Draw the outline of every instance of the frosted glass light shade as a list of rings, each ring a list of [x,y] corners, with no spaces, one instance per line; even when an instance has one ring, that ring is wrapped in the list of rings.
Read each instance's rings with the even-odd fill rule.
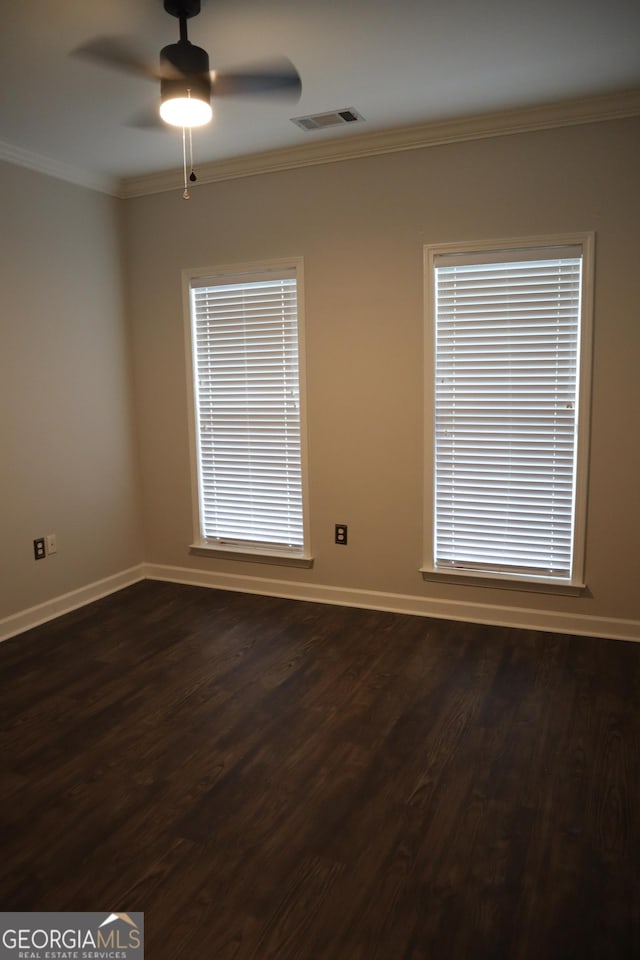
[[[160,116],[166,123],[179,127],[194,127],[201,126],[209,122],[212,117],[212,109],[210,103],[197,97],[173,97],[162,102],[160,108]]]

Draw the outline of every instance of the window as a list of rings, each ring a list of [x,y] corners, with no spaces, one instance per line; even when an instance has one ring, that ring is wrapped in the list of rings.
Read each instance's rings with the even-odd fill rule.
[[[294,262],[255,265],[186,275],[189,297],[189,340],[191,360],[193,461],[194,465],[195,546],[289,561],[308,558],[304,508],[305,450],[301,366],[302,331],[300,302],[302,263]]]
[[[427,485],[427,514],[430,518],[425,572],[582,587],[583,573],[591,338],[592,235],[543,241],[526,241],[496,246],[480,244],[460,248],[450,245],[426,248],[427,300],[428,309],[427,354],[429,374],[428,407],[431,430]]]

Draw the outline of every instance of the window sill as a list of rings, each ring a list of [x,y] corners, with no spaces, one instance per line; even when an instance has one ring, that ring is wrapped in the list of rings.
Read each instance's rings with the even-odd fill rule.
[[[539,579],[523,577],[509,577],[502,574],[482,573],[473,572],[465,573],[454,571],[435,570],[428,567],[421,567],[420,571],[424,581],[447,582],[463,586],[479,586],[487,588],[502,589],[570,596],[581,596],[587,593],[587,588],[585,584],[568,583],[549,579]]]
[[[297,553],[282,551],[270,551],[266,549],[251,549],[246,546],[193,544],[188,548],[191,555],[222,559],[227,559],[302,568],[313,568],[313,557]]]

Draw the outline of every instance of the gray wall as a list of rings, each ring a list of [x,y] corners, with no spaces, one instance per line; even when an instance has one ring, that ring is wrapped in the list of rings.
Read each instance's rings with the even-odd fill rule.
[[[639,121],[629,120],[529,133],[306,168],[202,186],[184,203],[176,192],[134,199],[127,206],[136,395],[140,442],[146,558],[150,563],[247,576],[458,602],[562,611],[569,615],[640,620],[640,592],[637,588],[640,523],[638,496],[640,415],[639,338],[640,271],[635,267],[640,229],[640,191],[638,187]],[[586,568],[589,594],[581,598],[424,582],[419,572],[422,558],[423,408],[423,302],[422,251],[423,243],[542,235],[596,230],[596,302],[592,445]],[[316,559],[313,570],[292,570],[188,555],[192,531],[180,270],[188,268],[295,255],[305,257],[312,549]],[[349,523],[349,547],[333,546],[333,523]]]
[[[121,253],[120,201],[5,163],[0,164],[0,277],[0,494],[1,498],[0,619],[109,576],[140,562],[142,555],[131,408],[129,345],[124,311]],[[58,555],[34,562],[32,539],[53,532],[58,536]]]
[[[2,203],[0,315],[0,411],[2,535],[0,558],[0,619],[145,561],[159,574],[243,582],[259,576],[263,589],[286,593],[281,583],[328,592],[348,603],[359,592],[402,598],[407,608],[434,601],[470,618],[488,604],[525,612],[518,620],[535,622],[535,612],[555,611],[566,629],[585,616],[629,622],[640,637],[638,478],[640,474],[640,272],[636,266],[640,235],[640,192],[637,179],[640,123],[635,119],[508,136],[305,168],[199,186],[185,203],[179,190],[121,202],[8,165],[0,165],[0,199]],[[596,294],[593,401],[585,597],[573,597],[426,582],[421,578],[423,497],[423,244],[565,233],[596,230]],[[311,570],[191,556],[192,522],[181,269],[302,255],[305,264],[312,550],[316,561]],[[56,531],[59,555],[37,563],[32,559],[32,538]],[[333,523],[349,523],[349,547],[333,545]]]

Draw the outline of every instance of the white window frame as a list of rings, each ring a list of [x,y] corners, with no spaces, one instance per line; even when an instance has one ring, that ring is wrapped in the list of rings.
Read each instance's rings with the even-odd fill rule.
[[[189,552],[199,555],[303,567],[312,566],[308,517],[308,453],[306,399],[306,385],[303,258],[297,257],[183,270],[182,274],[187,390],[190,450],[193,538]],[[290,548],[274,544],[251,542],[228,542],[206,537],[203,532],[201,520],[201,495],[196,393],[195,389],[196,359],[193,341],[193,323],[191,293],[192,289],[209,281],[217,283],[237,283],[268,278],[270,272],[276,276],[284,271],[294,271],[296,279],[297,301],[298,365],[299,385],[303,544],[301,548]]]
[[[585,556],[592,368],[594,266],[595,236],[593,232],[497,240],[424,245],[425,318],[425,427],[426,443],[424,497],[424,546],[422,572],[424,578],[474,585],[496,586],[556,593],[581,593],[585,587]],[[547,577],[537,573],[529,574],[512,571],[484,571],[473,568],[447,567],[435,564],[435,469],[436,447],[435,423],[436,307],[435,270],[437,259],[443,255],[507,255],[517,260],[519,252],[539,248],[559,247],[559,257],[563,247],[582,247],[582,280],[577,383],[577,416],[575,474],[574,529],[571,577]]]

